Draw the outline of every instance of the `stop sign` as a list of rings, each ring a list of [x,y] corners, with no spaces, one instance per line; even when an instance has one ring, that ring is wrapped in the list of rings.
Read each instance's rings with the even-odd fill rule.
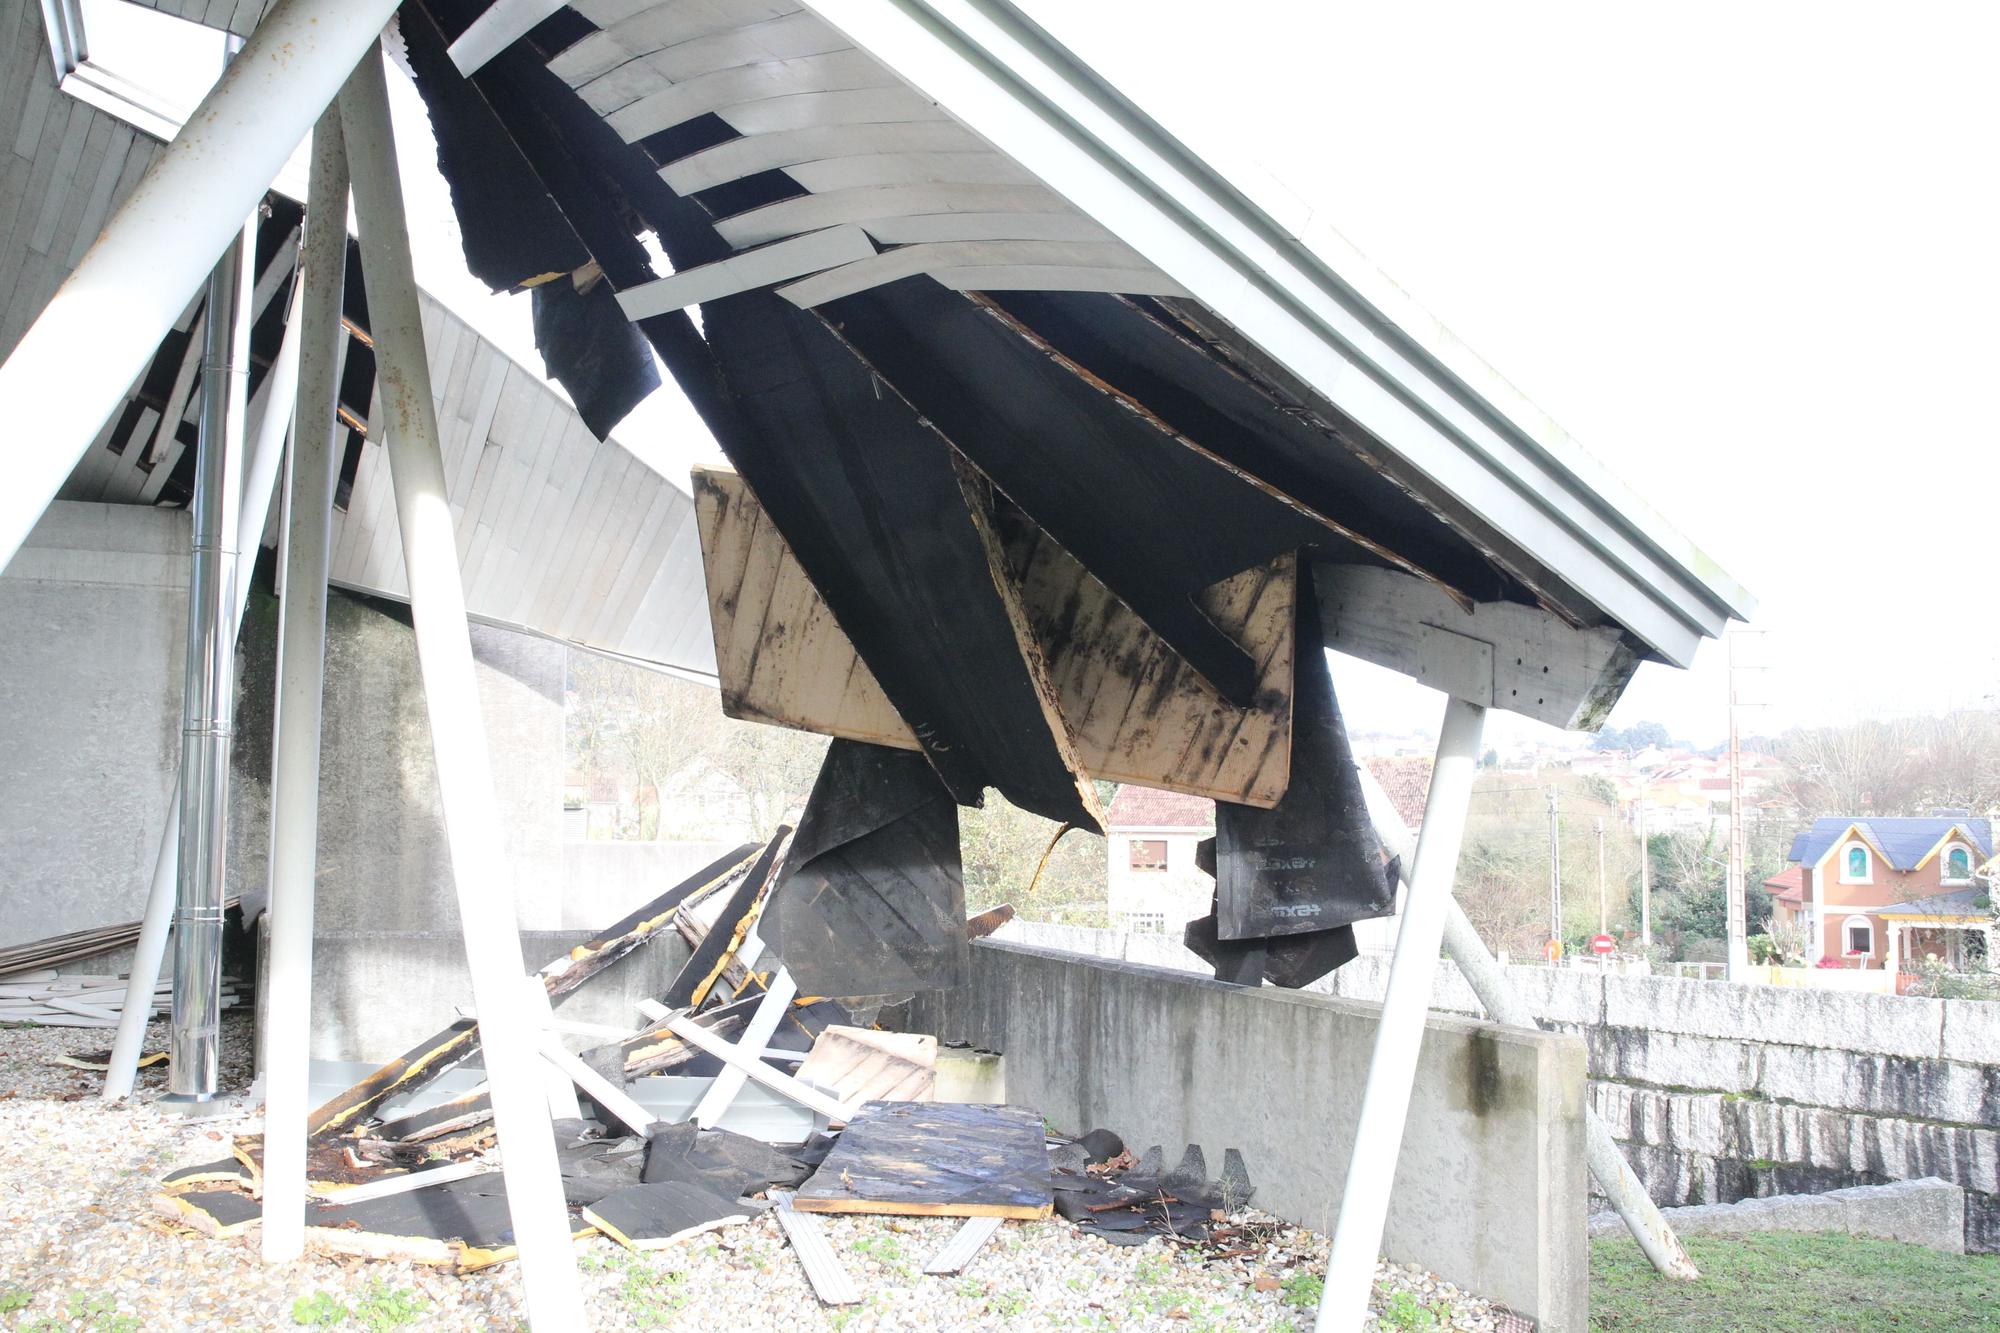
[[[1590,941],[1590,948],[1596,955],[1608,955],[1615,951],[1615,940],[1608,934],[1600,933],[1593,936]]]

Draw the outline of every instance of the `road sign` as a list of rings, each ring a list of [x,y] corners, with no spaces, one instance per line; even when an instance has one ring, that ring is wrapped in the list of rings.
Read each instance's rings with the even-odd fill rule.
[[[1593,936],[1590,941],[1590,948],[1597,955],[1608,955],[1615,951],[1615,941],[1610,934],[1600,933]]]
[[[1563,956],[1564,948],[1561,939],[1551,938],[1546,942],[1545,951],[1549,963],[1559,962]]]

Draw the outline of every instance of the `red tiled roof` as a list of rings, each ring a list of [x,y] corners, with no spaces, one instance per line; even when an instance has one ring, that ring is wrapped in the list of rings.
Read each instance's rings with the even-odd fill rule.
[[[1433,763],[1429,758],[1418,756],[1370,757],[1364,761],[1390,798],[1391,803],[1407,827],[1414,833],[1422,823]]]
[[[1765,880],[1764,885],[1778,900],[1790,903],[1799,903],[1803,902],[1804,882],[1804,867],[1795,865]]]
[[[1214,803],[1210,799],[1174,792],[1128,784],[1119,786],[1106,815],[1109,828],[1170,828],[1211,829],[1214,825]]]

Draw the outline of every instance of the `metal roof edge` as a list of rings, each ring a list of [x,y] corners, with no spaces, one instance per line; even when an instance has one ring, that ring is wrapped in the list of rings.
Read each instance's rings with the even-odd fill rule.
[[[1610,476],[1548,418],[1408,303],[1413,332],[1352,282],[1006,0],[808,0],[818,14],[1127,241],[1372,432],[1383,444],[1503,535],[1561,573],[1582,594],[1671,661],[1686,665],[1695,643],[1755,609],[1746,590]]]

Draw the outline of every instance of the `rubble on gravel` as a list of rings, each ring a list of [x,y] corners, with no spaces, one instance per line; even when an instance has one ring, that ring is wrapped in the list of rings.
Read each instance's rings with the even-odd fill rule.
[[[252,1112],[192,1121],[162,1113],[150,1104],[165,1086],[161,1069],[147,1069],[132,1104],[109,1107],[97,1099],[98,1075],[53,1064],[54,1056],[99,1048],[105,1035],[91,1030],[15,1027],[0,1030],[0,1319],[19,1329],[43,1320],[110,1333],[258,1328],[524,1330],[517,1266],[510,1264],[463,1276],[392,1261],[363,1262],[316,1256],[273,1269],[260,1263],[257,1231],[219,1242],[154,1215],[149,1203],[163,1172],[220,1156],[231,1135],[259,1128]],[[926,1277],[922,1264],[958,1227],[958,1219],[826,1215],[824,1231],[865,1292],[862,1304],[834,1311],[818,1305],[772,1214],[640,1255],[595,1236],[578,1244],[591,1326],[598,1329],[812,1330],[1065,1329],[1277,1332],[1311,1327],[1326,1239],[1245,1209],[1232,1217],[1215,1248],[1158,1240],[1126,1249],[1090,1239],[1060,1219],[1006,1224],[958,1276]],[[1421,1270],[1384,1264],[1375,1289],[1377,1310],[1394,1300],[1405,1319],[1382,1326],[1496,1330],[1502,1314]],[[224,1018],[223,1086],[242,1088],[249,1079],[251,1027],[247,1015]]]

